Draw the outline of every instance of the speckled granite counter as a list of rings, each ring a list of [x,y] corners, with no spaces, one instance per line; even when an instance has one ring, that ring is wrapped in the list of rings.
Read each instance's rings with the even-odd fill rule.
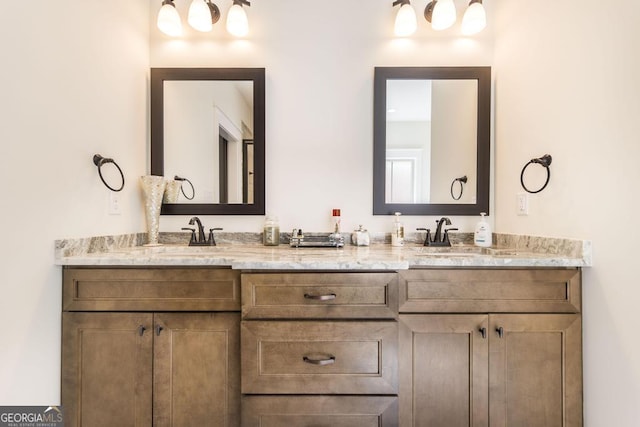
[[[401,270],[411,268],[446,267],[591,267],[591,244],[587,241],[502,234],[494,234],[494,247],[483,249],[463,243],[469,239],[461,238],[450,248],[431,248],[420,246],[418,237],[412,238],[403,248],[396,248],[384,243],[384,236],[379,242],[367,247],[346,246],[342,248],[291,248],[287,245],[267,247],[261,245],[256,234],[244,232],[241,238],[229,234],[218,239],[220,245],[213,247],[189,247],[184,243],[179,243],[169,235],[165,236],[166,245],[151,247],[141,246],[145,235],[137,234],[56,241],[55,264],[60,265],[91,266],[222,266],[246,270]]]

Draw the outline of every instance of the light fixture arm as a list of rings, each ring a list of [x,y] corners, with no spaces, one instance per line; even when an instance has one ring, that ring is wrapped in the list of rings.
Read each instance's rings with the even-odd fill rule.
[[[250,2],[247,0],[233,0],[233,4],[236,5],[236,4],[241,6],[245,6],[245,5],[249,7],[251,6]]]
[[[221,13],[217,5],[215,4],[210,0],[205,0],[205,2],[209,8],[211,14],[212,20],[212,24],[214,24],[218,22],[221,16]]]
[[[437,0],[431,0],[426,6],[424,12],[424,17],[430,24],[432,21],[433,11],[437,2]]]
[[[398,5],[410,4],[410,0],[396,0],[392,3],[392,7],[394,7]]]

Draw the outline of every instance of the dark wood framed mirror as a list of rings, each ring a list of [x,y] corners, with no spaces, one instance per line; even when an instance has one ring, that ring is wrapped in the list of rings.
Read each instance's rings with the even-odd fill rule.
[[[491,67],[376,67],[374,73],[374,122],[373,215],[390,215],[398,211],[405,215],[477,215],[483,212],[489,213],[490,167],[491,73]]]
[[[168,180],[178,176],[188,179],[195,191],[193,201],[182,197],[175,203],[163,203],[161,213],[172,215],[265,215],[265,68],[152,68],[150,85],[151,111],[151,174],[165,176]]]

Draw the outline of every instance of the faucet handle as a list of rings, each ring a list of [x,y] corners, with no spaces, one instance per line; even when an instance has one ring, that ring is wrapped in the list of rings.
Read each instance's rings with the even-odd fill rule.
[[[209,235],[207,243],[212,246],[216,246],[216,244],[213,231],[214,232],[215,231],[223,230],[223,228],[216,227],[214,228],[209,229]]]
[[[429,244],[431,240],[430,229],[422,228],[416,228],[417,231],[425,231],[426,233],[425,240],[423,246],[429,246]]]
[[[184,227],[182,227],[181,230],[187,231],[191,231],[191,235],[189,244],[195,243],[196,239],[195,230],[194,228]]]
[[[444,236],[443,240],[444,242],[449,244],[450,247],[449,231],[456,231],[459,229],[457,228],[449,228],[444,230]]]

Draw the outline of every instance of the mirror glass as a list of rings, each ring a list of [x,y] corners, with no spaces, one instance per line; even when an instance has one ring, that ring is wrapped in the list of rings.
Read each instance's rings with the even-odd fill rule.
[[[167,179],[182,178],[182,191],[177,192],[174,200],[166,200],[162,208],[162,214],[264,214],[264,69],[190,69],[152,69],[152,132],[151,151],[153,175],[164,175]]]
[[[375,69],[374,118],[374,214],[387,215],[396,212],[412,215],[475,215],[489,210],[489,159],[490,67],[379,67]]]

